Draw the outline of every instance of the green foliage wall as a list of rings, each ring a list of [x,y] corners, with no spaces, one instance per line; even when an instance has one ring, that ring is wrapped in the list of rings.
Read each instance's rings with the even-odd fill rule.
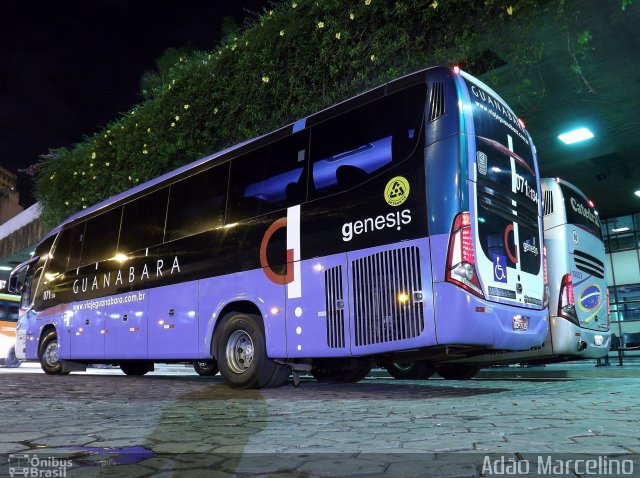
[[[532,27],[531,16],[545,5],[564,2],[483,0],[290,0],[276,3],[236,36],[229,38],[215,51],[185,52],[171,68],[163,67],[160,74],[144,77],[145,100],[75,147],[50,150],[55,158],[43,162],[36,181],[36,195],[43,207],[43,220],[51,227],[68,216],[97,202],[182,165],[241,141],[267,132],[398,76],[430,65],[458,63],[472,65],[484,49],[486,34],[504,27],[505,23]]]

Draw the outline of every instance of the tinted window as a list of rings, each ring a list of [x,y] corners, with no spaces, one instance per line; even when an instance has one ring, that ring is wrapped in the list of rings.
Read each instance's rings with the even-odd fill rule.
[[[578,225],[590,232],[602,240],[602,235],[600,219],[594,208],[589,205],[583,198],[572,189],[560,183],[563,194],[567,220],[567,224],[573,224]]]
[[[522,167],[532,175],[535,170],[535,163],[529,138],[520,121],[496,95],[486,90],[478,84],[474,83],[470,78],[465,76],[465,81],[469,90],[475,130],[475,135],[491,140],[496,141],[504,147],[513,151],[523,163]],[[537,182],[533,183],[529,181],[531,188],[537,189]],[[507,138],[511,136],[511,145]],[[534,175],[531,180],[536,180]]]
[[[232,160],[228,214],[227,223],[236,222],[240,220],[291,206],[303,202],[306,196],[306,180],[305,167],[308,145],[308,131],[304,130],[269,146]]]
[[[118,252],[123,253],[127,253],[161,243],[163,239],[164,230],[169,192],[168,187],[164,189],[142,197],[124,206],[118,246]]]
[[[225,163],[178,182],[172,185],[170,191],[169,205],[165,237],[165,241],[171,240],[205,231],[220,226],[224,224],[224,215],[228,177],[228,163]]]
[[[122,212],[122,208],[120,207],[97,216],[87,221],[83,243],[81,258],[81,265],[94,263],[114,257],[116,252]]]
[[[424,113],[426,86],[417,85],[368,104],[312,127],[311,139],[312,181],[314,190],[309,196],[317,197],[349,189],[396,163],[400,162],[409,156],[418,142]]]
[[[54,250],[52,259],[48,267],[48,271],[53,274],[61,274],[68,270],[78,268],[82,246],[82,240],[84,233],[85,223],[81,223],[61,232],[61,235]]]

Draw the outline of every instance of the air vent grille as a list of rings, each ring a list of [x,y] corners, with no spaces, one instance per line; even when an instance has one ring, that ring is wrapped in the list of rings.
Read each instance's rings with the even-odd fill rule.
[[[342,266],[325,269],[325,277],[326,318],[327,340],[327,344],[329,348],[345,348],[344,313],[344,305],[342,279]]]
[[[574,258],[577,269],[581,271],[592,275],[598,278],[603,279],[605,275],[604,263],[595,257],[581,251],[575,249],[574,254]]]
[[[428,122],[434,121],[445,113],[445,108],[444,85],[442,82],[434,82],[431,86],[430,96],[429,101],[429,113]]]
[[[402,340],[419,336],[424,328],[424,316],[419,249],[415,247],[407,247],[374,254],[352,262],[353,277],[354,321],[355,345],[360,346]]]

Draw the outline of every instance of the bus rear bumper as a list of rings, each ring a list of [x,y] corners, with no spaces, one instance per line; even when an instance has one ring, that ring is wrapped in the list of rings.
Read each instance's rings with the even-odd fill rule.
[[[611,342],[611,332],[585,329],[578,326],[561,317],[555,316],[551,316],[551,331],[554,355],[563,356],[575,356],[576,359],[585,358],[590,358],[594,359],[601,358],[608,354]]]
[[[477,297],[450,283],[441,282],[433,284],[436,333],[437,343],[441,345],[452,345],[456,344],[484,346],[493,350],[525,350],[542,345],[548,332],[548,311],[521,308],[492,302]]]

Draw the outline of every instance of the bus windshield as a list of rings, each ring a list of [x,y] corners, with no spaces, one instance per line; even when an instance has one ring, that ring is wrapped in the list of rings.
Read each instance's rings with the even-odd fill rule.
[[[521,283],[527,296],[534,299],[530,303],[541,305],[542,294],[537,289],[537,277],[541,271],[542,256],[538,194],[539,186],[533,145],[523,124],[502,99],[486,86],[467,76],[463,76],[469,92],[476,149],[476,167],[478,211],[478,233],[480,245],[485,256],[495,268],[499,263],[516,273],[504,276],[514,278],[513,283],[492,273],[487,274],[489,280],[493,279],[507,285],[499,287],[507,291],[500,291],[502,298],[516,299],[513,289],[517,287],[515,279],[520,273],[530,274],[529,279],[522,277]]]
[[[560,185],[563,195],[567,221],[568,224],[574,224],[581,227],[591,233],[602,241],[602,234],[600,220],[597,212],[581,195],[576,193],[576,191],[561,183]]]

